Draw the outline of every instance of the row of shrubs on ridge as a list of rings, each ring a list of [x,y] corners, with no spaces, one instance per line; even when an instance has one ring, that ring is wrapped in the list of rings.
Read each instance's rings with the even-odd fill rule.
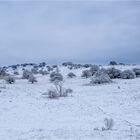
[[[97,84],[103,83],[107,83],[111,82],[111,79],[119,78],[124,79],[132,79],[140,76],[140,69],[138,68],[134,68],[131,70],[126,70],[122,71],[113,67],[111,68],[103,69],[105,68],[99,69],[101,68],[97,65],[93,65],[89,68],[91,69],[83,70],[82,73],[81,77],[86,78],[92,77],[92,82],[90,83],[99,83]],[[47,75],[50,74],[50,81],[52,82],[56,80],[57,79],[61,81],[63,81],[63,77],[62,74],[60,74],[59,70],[56,66],[56,70],[51,72],[50,70],[39,70],[35,68],[31,69],[31,71],[23,69],[23,73],[22,78],[24,79],[28,79],[29,82],[33,83],[37,82],[37,80],[34,75],[39,73],[43,75]],[[5,80],[9,83],[11,84],[15,82],[15,79],[9,75],[8,75],[4,69],[0,69],[0,76],[6,77]],[[76,77],[77,76],[73,73],[71,72],[66,75],[70,78]],[[19,73],[15,71],[14,74],[16,75],[20,74]]]
[[[17,68],[21,67],[25,68],[29,66],[29,67],[32,66],[34,68],[38,68],[36,69],[43,68],[48,68],[48,70],[51,69],[58,67],[56,66],[58,65],[54,65],[50,66],[46,64],[48,63],[44,62],[42,62],[38,64],[32,63],[27,63],[19,64],[8,66],[1,67],[5,69],[12,68],[14,70],[19,69]],[[70,69],[87,68],[88,68],[92,66],[92,64],[75,64],[71,62],[65,62],[61,64],[63,65],[62,66],[68,67]],[[123,63],[118,63],[115,61],[111,61],[110,60],[109,65],[126,65]]]

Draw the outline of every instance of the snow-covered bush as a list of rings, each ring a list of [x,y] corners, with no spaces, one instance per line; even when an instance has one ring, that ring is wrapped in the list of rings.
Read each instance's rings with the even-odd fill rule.
[[[125,64],[121,62],[120,61],[119,65],[123,65],[124,67]]]
[[[15,65],[13,65],[11,66],[12,70],[16,70],[17,68],[17,66]]]
[[[56,72],[52,72],[51,74],[50,72],[50,78],[54,77],[56,74]]]
[[[14,75],[19,75],[19,72],[18,71],[14,71]]]
[[[117,69],[113,67],[111,68],[106,69],[107,74],[108,74],[111,79],[120,78],[121,74],[121,70]]]
[[[70,78],[73,78],[77,76],[73,73],[71,71],[70,74],[69,72],[67,76]]]
[[[121,72],[121,78],[124,79],[134,79],[136,77],[135,73],[131,70],[123,70],[125,71]]]
[[[25,79],[29,79],[30,75],[32,75],[32,73],[28,70],[24,70],[23,73],[22,78]]]
[[[107,74],[106,69],[103,68],[99,70],[94,74],[94,76],[98,76]]]
[[[53,71],[53,67],[49,66],[47,66],[47,70],[48,72]]]
[[[33,67],[34,70],[34,68],[37,69],[39,68],[38,65],[35,64]]]
[[[32,68],[31,71],[32,74],[38,74],[38,68]]]
[[[100,71],[97,71],[91,79],[90,83],[91,85],[98,84],[109,83],[113,82],[112,81],[107,73],[106,73],[102,70],[98,70]]]
[[[140,77],[140,68],[133,68],[133,70],[137,77]]]
[[[82,68],[84,66],[80,64],[74,64],[69,68],[74,69]]]
[[[39,73],[43,75],[48,75],[50,73],[46,70],[41,69],[40,71],[39,69]]]
[[[92,72],[91,74],[90,70],[86,70],[82,71],[82,73],[81,77],[86,78],[88,78],[92,76]]]
[[[5,79],[6,83],[10,84],[14,84],[15,82],[15,78],[11,76],[7,76]]]
[[[19,65],[11,65],[7,67],[10,68],[13,70],[17,70],[18,66]]]
[[[1,77],[8,76],[8,75],[5,68],[0,68],[0,75]]]
[[[48,75],[50,73],[46,70],[45,69],[42,73],[42,75]]]
[[[52,68],[57,68],[59,66],[57,65],[52,65]]]
[[[108,119],[110,118],[106,118],[104,119],[105,127],[102,128],[103,131],[108,130],[112,130],[112,129],[114,125],[114,120],[112,118]]]
[[[73,90],[69,88],[70,89],[66,89],[65,91],[67,94],[72,93],[73,93]]]
[[[63,81],[63,77],[62,74],[54,72],[53,71],[50,75],[50,81],[52,82],[59,81]]]
[[[106,73],[105,75],[95,76],[93,76],[90,82],[92,85],[95,84],[99,84],[108,83],[112,82],[110,78]]]
[[[109,65],[117,65],[117,62],[115,61],[110,61]]]
[[[84,64],[83,67],[87,68],[92,67],[92,64]]]
[[[92,76],[99,70],[99,66],[97,65],[92,65],[92,68],[91,66],[90,71]]]
[[[33,83],[37,82],[37,80],[35,76],[34,75],[30,75],[28,81],[33,84]]]
[[[39,67],[45,67],[46,66],[46,62],[43,62],[39,64]]]
[[[67,66],[72,66],[74,64],[71,62],[65,62],[61,64],[66,67]]]
[[[106,73],[107,75],[107,70],[104,68],[99,69],[96,73],[96,75],[101,75],[99,74]]]
[[[60,73],[60,70],[57,66],[56,69],[56,73]]]
[[[68,66],[68,69],[71,70],[75,67],[72,66]]]

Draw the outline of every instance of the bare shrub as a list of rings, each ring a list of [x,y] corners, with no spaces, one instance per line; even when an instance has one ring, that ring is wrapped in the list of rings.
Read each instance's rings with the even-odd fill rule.
[[[60,97],[66,97],[68,95],[64,88],[63,89],[62,82],[58,81],[55,81],[54,84],[56,91],[59,93]]]
[[[112,118],[108,119],[110,118],[106,118],[104,119],[105,127],[102,128],[103,131],[108,130],[112,130],[112,129],[114,125],[114,120]]]
[[[54,88],[50,89],[47,94],[48,94],[48,98],[55,98],[53,99],[61,97],[66,97],[69,95],[67,94],[72,94],[73,90],[71,89],[67,89],[63,88],[63,86],[61,82],[54,82]]]
[[[60,97],[59,93],[55,90],[57,89],[51,88],[53,89],[48,90],[48,98],[53,98],[51,99],[59,98]]]

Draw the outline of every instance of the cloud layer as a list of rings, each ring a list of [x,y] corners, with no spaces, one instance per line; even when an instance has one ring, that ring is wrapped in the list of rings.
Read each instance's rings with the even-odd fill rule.
[[[12,2],[0,2],[0,16],[1,20],[0,25],[0,52],[1,50],[0,61],[1,65],[7,65],[15,63],[31,62],[35,62],[46,61],[50,63],[58,63],[64,61],[71,61],[83,63],[106,63],[110,60],[114,60],[122,62],[131,63],[139,63],[140,59],[139,55],[140,53],[140,17],[140,2],[122,1],[124,2],[108,1],[91,1],[85,2],[79,1],[71,2],[73,1],[66,2],[62,1],[46,2],[37,2],[33,1],[27,2]]]

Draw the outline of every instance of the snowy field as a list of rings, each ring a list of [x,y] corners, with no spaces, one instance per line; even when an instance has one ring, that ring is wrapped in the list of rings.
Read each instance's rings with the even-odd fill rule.
[[[70,96],[57,99],[50,99],[43,95],[42,94],[47,92],[52,85],[49,80],[49,75],[44,76],[40,75],[36,75],[38,82],[34,84],[30,84],[27,80],[20,79],[16,80],[16,84],[6,84],[4,80],[0,80],[0,140],[140,140],[140,78],[130,79],[129,80],[117,79],[113,80],[113,83],[100,85],[90,86],[85,85],[91,82],[89,78],[85,79],[80,77],[83,69],[70,70],[61,66],[60,71],[64,76],[64,87],[73,89],[73,93]],[[111,118],[115,121],[112,130],[101,131],[105,125],[104,120],[106,118]],[[67,78],[67,73],[71,72],[71,71],[77,75],[77,77],[71,79]],[[137,66],[118,66],[119,69],[130,69],[133,67],[139,67]]]

